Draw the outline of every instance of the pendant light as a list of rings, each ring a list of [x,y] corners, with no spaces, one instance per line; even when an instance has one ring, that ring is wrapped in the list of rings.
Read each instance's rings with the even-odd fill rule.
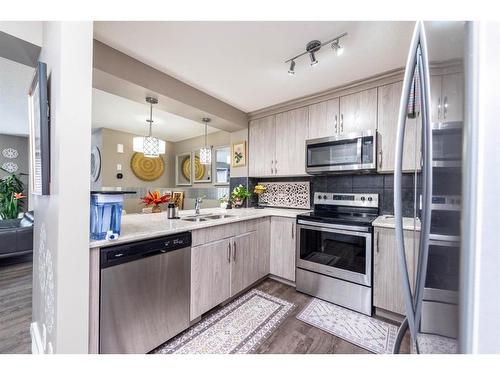
[[[204,147],[200,148],[200,163],[206,165],[212,164],[211,163],[211,148],[207,146],[207,137],[208,123],[212,120],[209,118],[203,118],[202,120],[205,124],[205,138]]]
[[[153,104],[158,104],[157,98],[147,97],[146,102],[150,104],[150,118],[146,120],[149,124],[149,131],[148,136],[142,137],[133,137],[133,151],[136,152],[143,153],[145,157],[152,157],[150,158],[158,157],[162,154],[165,154],[166,148],[166,142],[157,138],[152,136],[152,123],[153,125],[152,112]]]

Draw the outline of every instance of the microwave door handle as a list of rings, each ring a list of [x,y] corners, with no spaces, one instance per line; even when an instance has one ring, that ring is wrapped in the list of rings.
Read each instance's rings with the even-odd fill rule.
[[[408,103],[417,60],[418,49],[423,23],[418,21],[415,27],[412,38],[407,60],[399,109],[397,131],[395,146],[394,188],[394,205],[395,227],[397,257],[406,313],[405,321],[400,325],[394,347],[394,352],[399,352],[399,348],[407,327],[409,327],[411,334],[412,342],[416,343],[417,334],[416,330],[414,304],[408,272],[408,266],[406,260],[403,227],[402,202],[402,166],[404,139]]]
[[[361,164],[362,162],[362,137],[359,137],[357,140],[357,164]]]

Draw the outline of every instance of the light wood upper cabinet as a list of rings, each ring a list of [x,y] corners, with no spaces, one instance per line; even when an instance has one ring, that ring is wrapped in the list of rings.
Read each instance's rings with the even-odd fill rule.
[[[438,122],[442,122],[463,121],[463,103],[464,81],[462,72],[454,73],[439,75],[431,75],[431,120],[433,123]]]
[[[276,154],[275,152],[276,148],[275,117],[274,115],[251,121],[249,125],[249,148],[248,152],[249,166],[249,175],[258,177],[263,176],[270,176],[274,175],[274,163]]]
[[[442,80],[443,114],[443,121],[447,122],[452,121],[463,121],[463,101],[464,81],[462,73],[454,73],[452,74],[447,74],[442,76]]]
[[[296,250],[296,231],[295,219],[279,217],[271,217],[271,235],[270,258],[270,273],[280,277],[291,281],[295,281]]]
[[[338,135],[339,129],[339,98],[335,98],[330,100],[314,104],[309,106],[309,116],[308,139],[327,137]]]
[[[401,81],[389,85],[378,87],[378,118],[377,123],[378,133],[377,144],[378,142],[377,157],[377,171],[382,173],[394,171],[395,157],[395,149],[399,109],[403,83]],[[406,119],[403,159],[403,171],[412,171],[416,168],[420,171],[421,147],[421,118]]]
[[[374,233],[375,233],[374,256],[374,272],[373,303],[375,307],[379,308],[405,316],[405,308],[404,299],[398,262],[398,256],[396,247],[395,230],[390,228],[380,228],[376,227]],[[419,244],[419,232],[415,232],[415,241],[413,231],[404,230],[405,251],[410,279],[410,284],[413,293],[415,285],[415,271],[418,254]]]
[[[299,175],[305,175],[305,142],[308,135],[308,108],[304,107],[298,109],[281,113],[276,115],[275,128],[276,139],[275,152],[274,175],[280,176]]]
[[[339,108],[340,113],[339,134],[357,133],[368,130],[372,130],[374,135],[377,127],[377,88],[374,88],[345,96],[340,97]]]
[[[190,316],[192,320],[229,298],[231,294],[231,283],[230,272],[231,268],[230,257],[231,245],[230,238],[191,248],[191,291]]]

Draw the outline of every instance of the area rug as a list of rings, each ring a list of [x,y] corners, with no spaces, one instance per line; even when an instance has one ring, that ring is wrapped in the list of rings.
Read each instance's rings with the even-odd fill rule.
[[[212,315],[205,318],[182,334],[166,343],[154,351],[153,354],[210,354],[251,353],[263,340],[269,336],[290,313],[294,309],[295,305],[287,301],[275,297],[258,290],[253,289]]]
[[[324,301],[319,299],[313,299],[297,316],[298,319],[352,343],[374,353],[381,354],[387,354],[392,353],[393,348],[397,334],[397,326],[382,321]]]
[[[456,339],[449,338],[437,335],[429,334],[425,334],[419,333],[417,337],[419,348],[419,354],[456,354],[458,349],[458,344]],[[414,343],[412,346],[412,353],[417,353]]]

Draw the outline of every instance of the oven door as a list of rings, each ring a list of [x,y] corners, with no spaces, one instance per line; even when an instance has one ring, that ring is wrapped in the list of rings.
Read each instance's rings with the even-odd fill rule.
[[[332,225],[302,224],[297,225],[297,267],[344,280],[349,281],[367,286],[371,286],[372,282],[371,272],[372,268],[372,233],[338,228]]]
[[[429,242],[429,251],[426,278],[424,292],[424,300],[452,304],[458,304],[459,269],[460,249],[460,242],[451,241],[431,240]]]

